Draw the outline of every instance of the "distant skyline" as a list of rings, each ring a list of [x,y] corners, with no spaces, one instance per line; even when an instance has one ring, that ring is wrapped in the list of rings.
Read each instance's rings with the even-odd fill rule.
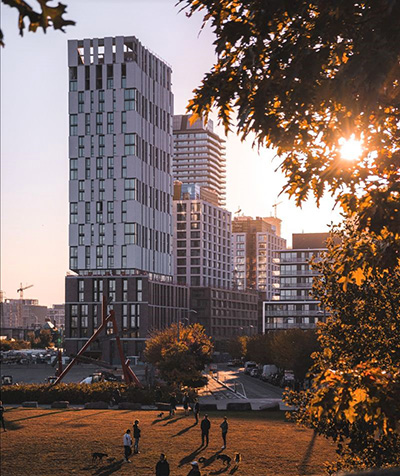
[[[193,89],[200,84],[202,77],[211,68],[214,59],[213,34],[208,27],[199,34],[203,18],[199,15],[189,19],[175,7],[176,0],[116,0],[112,2],[95,0],[67,0],[68,12],[64,17],[77,21],[76,27],[67,27],[66,34],[49,29],[47,34],[26,32],[22,39],[18,35],[16,11],[1,3],[2,26],[6,45],[2,51],[1,126],[1,218],[1,288],[7,298],[18,298],[17,289],[20,283],[35,285],[25,292],[25,297],[38,299],[41,304],[48,305],[64,302],[64,282],[68,264],[68,91],[67,40],[107,36],[134,35],[146,46],[173,66],[172,80],[176,114],[184,114]],[[234,213],[240,208],[243,214],[253,216],[268,216],[273,213],[273,204],[278,201],[277,214],[282,220],[282,235],[291,243],[291,233],[328,231],[329,222],[339,222],[339,212],[332,210],[334,202],[328,198],[323,200],[319,210],[312,200],[299,210],[285,195],[278,196],[285,182],[284,176],[275,172],[280,159],[271,160],[274,155],[272,150],[252,148],[252,139],[242,143],[234,131],[227,138],[227,209]],[[224,137],[222,128],[217,126],[216,131]]]

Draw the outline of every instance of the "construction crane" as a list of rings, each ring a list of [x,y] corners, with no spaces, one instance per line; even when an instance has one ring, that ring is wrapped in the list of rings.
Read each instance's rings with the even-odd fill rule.
[[[33,284],[31,285],[23,286],[22,282],[21,284],[20,282],[20,287],[21,288],[17,289],[17,293],[19,293],[19,297],[18,310],[18,321],[17,326],[21,326],[24,327],[22,321],[22,306],[23,294],[24,290],[28,289],[34,286]]]
[[[272,206],[274,209],[274,217],[277,218],[277,209],[278,205],[282,204],[283,202],[281,201],[279,202],[277,202],[272,205]]]
[[[32,283],[32,285],[28,285],[23,287],[22,283],[20,283],[20,287],[21,288],[17,289],[17,293],[19,293],[20,300],[21,299],[23,299],[23,291],[30,288],[34,286]]]

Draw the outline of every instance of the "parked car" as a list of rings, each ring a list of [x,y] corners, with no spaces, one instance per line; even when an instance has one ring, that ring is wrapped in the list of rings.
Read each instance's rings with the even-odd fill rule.
[[[258,368],[254,368],[250,370],[250,376],[252,377],[259,378],[261,375],[261,370]]]
[[[245,361],[244,370],[245,374],[250,374],[250,371],[253,369],[257,368],[257,363],[253,361],[247,361],[246,363]]]
[[[230,367],[240,367],[242,364],[240,360],[234,359],[236,360],[231,360],[227,362],[227,366]]]

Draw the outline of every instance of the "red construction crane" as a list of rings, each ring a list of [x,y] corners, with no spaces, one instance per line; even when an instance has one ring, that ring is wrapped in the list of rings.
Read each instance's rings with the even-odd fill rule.
[[[31,285],[24,286],[22,285],[24,284],[20,283],[20,287],[21,288],[17,289],[17,293],[19,293],[19,297],[18,310],[17,326],[23,326],[24,323],[22,321],[22,305],[23,295],[23,291],[30,288],[34,286],[33,284]]]

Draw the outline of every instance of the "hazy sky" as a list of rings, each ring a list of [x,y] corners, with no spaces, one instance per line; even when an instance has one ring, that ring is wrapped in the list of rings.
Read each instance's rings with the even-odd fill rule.
[[[188,18],[175,7],[176,0],[64,0],[68,5],[67,18],[77,21],[76,27],[67,27],[66,34],[49,30],[47,34],[26,32],[23,38],[19,37],[17,29],[17,12],[1,3],[2,26],[6,45],[1,54],[1,153],[2,271],[0,287],[8,298],[16,298],[19,283],[35,285],[25,293],[25,298],[36,298],[46,305],[64,302],[64,278],[68,268],[68,116],[67,101],[68,81],[67,58],[67,39],[73,39],[125,35],[134,35],[146,46],[172,65],[173,73],[172,79],[176,114],[182,114],[193,90],[212,65],[214,60],[213,35],[210,29],[204,29],[199,36],[202,17]],[[274,154],[270,151],[252,149],[251,141],[242,144],[234,133],[227,137],[227,208],[234,213],[240,207],[245,215],[268,216],[273,212],[272,206],[276,201],[282,202],[277,208],[278,216],[283,220],[282,235],[290,241],[292,232],[324,232],[331,221],[339,221],[338,212],[332,211],[333,200],[325,199],[319,211],[312,201],[300,210],[284,196],[278,197],[284,183],[283,175],[275,172],[279,160],[271,161]]]

